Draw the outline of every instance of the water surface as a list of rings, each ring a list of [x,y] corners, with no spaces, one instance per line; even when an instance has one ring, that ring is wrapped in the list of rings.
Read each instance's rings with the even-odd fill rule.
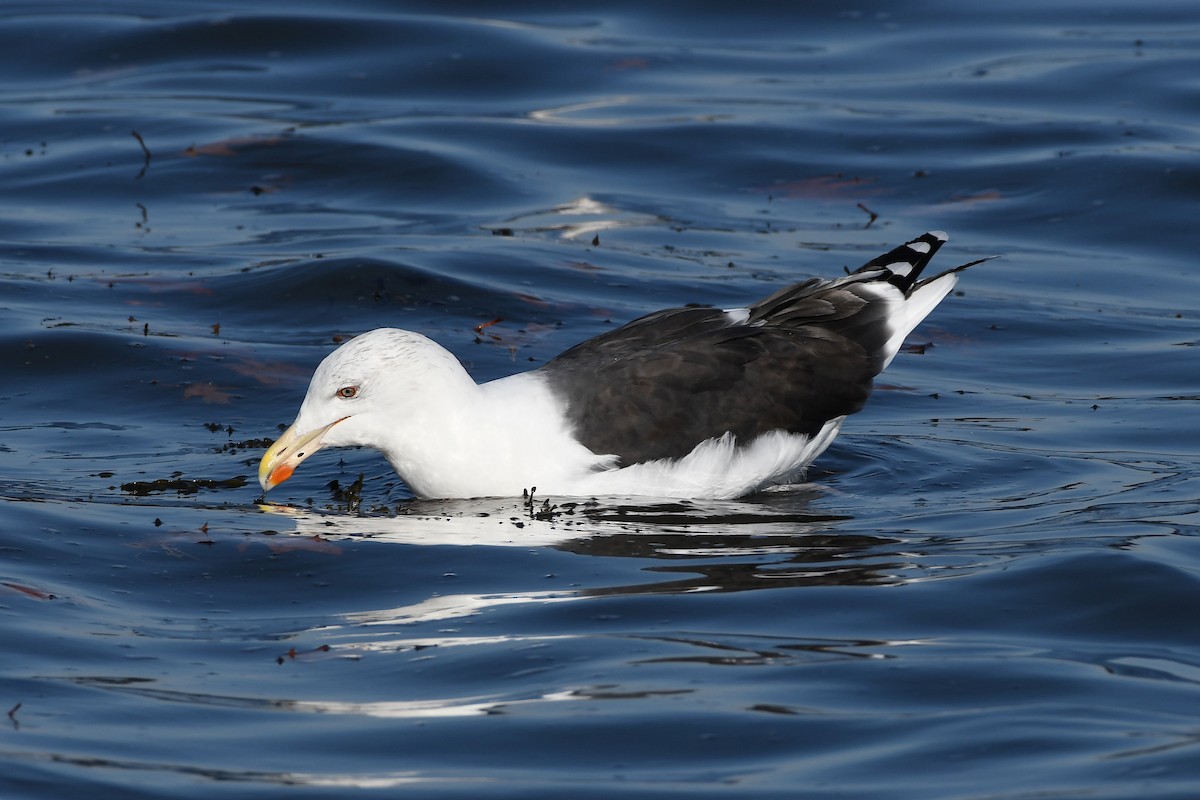
[[[322,3],[8,4],[0,12],[0,554],[0,610],[8,655],[0,669],[0,782],[6,798],[259,796],[638,797],[1186,798],[1200,782],[1200,556],[1198,308],[1194,242],[1200,20],[1187,2],[804,4],[603,5],[375,3]],[[950,231],[944,266],[992,255],[922,327],[800,489],[732,503],[653,503],[616,498],[417,502],[376,453],[322,452],[262,504],[253,473],[266,441],[294,416],[313,366],[343,338],[383,324],[423,331],[453,350],[481,381],[535,366],[576,342],[650,310],[686,302],[739,305],[808,275],[834,275],[930,228]],[[362,506],[349,507],[343,491],[362,474]]]

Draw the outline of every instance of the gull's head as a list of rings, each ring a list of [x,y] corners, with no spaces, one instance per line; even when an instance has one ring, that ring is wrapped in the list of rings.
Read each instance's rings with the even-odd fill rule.
[[[259,465],[259,482],[265,492],[287,480],[302,461],[324,447],[369,446],[389,452],[389,442],[399,427],[416,423],[423,408],[436,407],[441,395],[461,391],[461,384],[475,385],[452,354],[423,335],[398,329],[377,329],[358,336],[328,355],[315,371],[297,417],[265,453]]]

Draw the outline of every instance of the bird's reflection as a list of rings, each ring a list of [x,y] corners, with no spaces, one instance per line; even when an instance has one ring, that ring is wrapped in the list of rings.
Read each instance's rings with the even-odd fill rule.
[[[741,591],[806,586],[851,585],[887,585],[906,582],[913,567],[897,549],[897,538],[838,530],[849,519],[811,508],[824,491],[809,485],[769,494],[750,501],[688,501],[656,502],[632,498],[595,499],[583,502],[557,502],[552,498],[413,501],[397,516],[369,517],[330,514],[272,505],[260,506],[266,512],[289,520],[297,536],[356,539],[415,545],[550,547],[579,555],[652,561],[638,571],[665,578],[631,584],[587,587],[553,594],[556,601],[602,596]],[[525,602],[548,602],[546,591],[439,596],[436,616],[472,615],[487,606]],[[374,623],[384,619],[409,623],[424,616],[420,609],[409,607],[369,612]]]

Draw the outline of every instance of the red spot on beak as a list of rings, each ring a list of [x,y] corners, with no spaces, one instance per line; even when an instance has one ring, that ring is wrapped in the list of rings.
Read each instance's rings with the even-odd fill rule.
[[[269,480],[272,485],[277,485],[283,483],[292,476],[294,469],[291,465],[285,463],[277,466],[269,475]]]

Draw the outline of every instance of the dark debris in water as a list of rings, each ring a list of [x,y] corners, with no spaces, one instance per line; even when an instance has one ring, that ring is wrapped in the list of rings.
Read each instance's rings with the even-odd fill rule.
[[[551,505],[548,499],[543,499],[540,506],[536,505],[534,497],[536,486],[527,490],[523,489],[522,495],[523,499],[523,507],[530,519],[541,521],[553,521],[560,516],[573,514],[577,503],[565,503],[561,505]]]
[[[148,481],[135,481],[121,484],[121,490],[132,495],[143,497],[166,492],[174,491],[180,494],[193,494],[198,492],[202,489],[222,490],[227,489],[239,489],[247,485],[246,476],[240,475],[224,479],[188,479],[176,477],[159,479]]]
[[[217,448],[214,448],[214,452],[237,454],[240,450],[253,449],[251,450],[264,449],[270,447],[274,440],[270,438],[263,437],[238,441],[230,441]]]
[[[287,653],[276,658],[276,663],[282,665],[288,661],[311,661],[326,656],[331,653],[332,649],[329,645],[320,645],[310,650],[302,651],[297,651],[294,647],[289,649]]]
[[[343,504],[346,511],[357,514],[361,510],[362,498],[362,492],[364,484],[364,473],[360,472],[357,477],[348,487],[342,488],[338,480],[334,479],[327,486],[335,503]]]
[[[31,598],[42,600],[54,600],[58,597],[52,593],[28,585],[6,581],[0,583],[1,586],[19,593]]]

